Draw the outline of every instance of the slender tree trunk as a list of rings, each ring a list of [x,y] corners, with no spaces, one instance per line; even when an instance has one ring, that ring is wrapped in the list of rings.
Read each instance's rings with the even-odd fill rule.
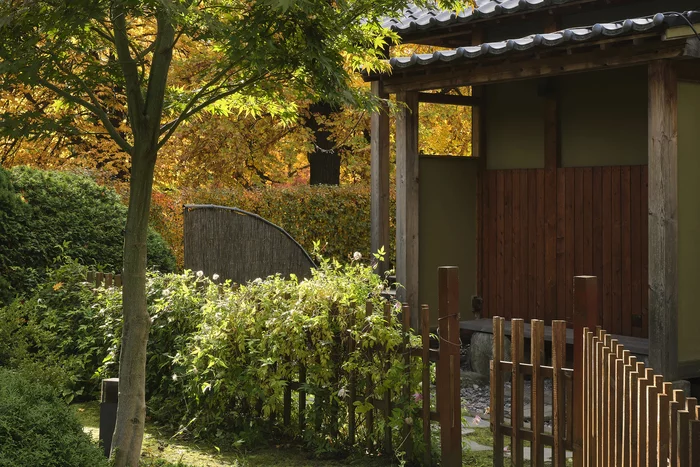
[[[322,127],[316,120],[315,114],[319,114],[325,117],[330,117],[333,113],[333,108],[327,103],[321,102],[310,106],[311,116],[305,125],[314,132],[315,150],[307,155],[310,165],[310,184],[313,185],[323,184],[328,185],[339,185],[340,181],[340,175],[341,159],[335,144],[330,138],[330,132]]]
[[[146,269],[147,249],[146,245],[156,151],[135,147],[132,163],[129,204],[124,245],[123,286],[123,326],[121,350],[119,365],[119,399],[116,426],[113,441],[111,456],[116,467],[138,467],[144,431],[146,407],[145,398],[146,355],[149,331],[151,323],[147,308],[146,295]]]

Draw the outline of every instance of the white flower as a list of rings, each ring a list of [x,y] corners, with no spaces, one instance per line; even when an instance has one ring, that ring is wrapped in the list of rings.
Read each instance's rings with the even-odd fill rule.
[[[405,420],[404,419],[406,425],[413,425],[413,419],[410,417],[406,417]]]
[[[214,281],[218,280],[220,276],[218,275],[220,274],[215,274],[217,273],[213,274],[212,278]]]
[[[338,397],[342,399],[343,398],[345,397],[346,393],[346,392],[345,388],[341,388],[338,392]]]
[[[203,277],[204,274],[202,270],[200,270],[196,272],[196,276],[199,278]]]
[[[178,378],[176,374],[172,374],[172,379],[173,381],[177,381]]]
[[[263,284],[261,283],[263,282],[261,278],[257,278],[252,282],[257,285]]]
[[[353,259],[356,261],[358,261],[362,259],[362,256],[360,252],[357,251],[353,253]]]

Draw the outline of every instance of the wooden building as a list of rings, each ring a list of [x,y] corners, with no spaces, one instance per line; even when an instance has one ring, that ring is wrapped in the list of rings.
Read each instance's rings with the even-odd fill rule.
[[[408,6],[404,17],[385,22],[407,42],[436,46],[436,53],[391,58],[391,74],[370,76],[374,92],[383,97],[393,94],[403,105],[396,118],[396,266],[400,297],[416,310],[421,302],[436,308],[436,266],[460,265],[462,319],[472,318],[470,296],[483,297],[483,317],[496,316],[571,320],[574,275],[599,276],[601,323],[610,333],[649,338],[650,364],[669,379],[700,377],[700,40],[691,26],[700,22],[700,4],[696,1],[562,0],[478,1],[479,6],[457,14]],[[417,135],[419,102],[473,106],[473,158],[422,156]],[[388,207],[390,132],[388,115],[380,112],[372,116],[372,248],[390,244]],[[454,96],[452,90],[471,85],[471,96]]]

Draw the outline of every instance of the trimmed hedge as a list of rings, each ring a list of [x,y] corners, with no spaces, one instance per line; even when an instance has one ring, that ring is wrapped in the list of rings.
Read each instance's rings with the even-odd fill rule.
[[[42,385],[30,380],[15,372],[0,367],[0,465],[7,467],[41,466],[46,467],[94,467],[107,466],[108,462],[97,445],[92,443],[89,437],[84,431],[74,412],[57,394],[53,388]]]
[[[235,207],[257,214],[284,229],[308,251],[312,251],[314,242],[319,240],[323,256],[344,262],[348,262],[354,251],[359,251],[366,258],[370,257],[370,230],[371,226],[370,209],[370,188],[366,185],[270,187],[250,190],[223,188],[205,189],[168,193],[154,193],[152,212],[154,226],[172,246],[179,264],[183,265],[183,204],[212,204]],[[394,215],[391,219],[391,245],[386,248],[390,262],[394,263]],[[392,192],[390,212],[395,212],[395,199]]]
[[[97,266],[106,271],[111,270],[120,271],[122,266],[123,238],[127,209],[113,189],[100,186],[88,177],[70,173],[46,171],[17,166],[9,171],[0,170],[0,303],[7,303],[16,295],[30,290],[42,281],[47,267],[51,267],[58,256],[68,256],[76,259],[83,264]],[[157,232],[151,228],[148,239],[149,266],[165,272],[175,270],[175,259],[167,244]]]

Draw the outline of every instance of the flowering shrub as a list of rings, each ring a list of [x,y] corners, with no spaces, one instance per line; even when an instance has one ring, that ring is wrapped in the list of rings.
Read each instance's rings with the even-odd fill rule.
[[[358,252],[347,264],[320,258],[311,278],[302,280],[277,276],[258,279],[240,287],[217,283],[201,273],[168,274],[150,273],[147,279],[148,306],[152,321],[147,358],[147,401],[149,417],[184,436],[212,441],[220,445],[236,445],[269,436],[302,438],[314,449],[325,452],[367,447],[369,441],[381,447],[386,423],[390,425],[397,451],[403,450],[406,424],[412,427],[416,456],[421,452],[421,426],[412,419],[420,405],[420,365],[405,367],[404,333],[396,316],[398,309],[392,306],[388,323],[384,314],[385,301],[380,295],[384,284]],[[24,359],[38,362],[44,357],[72,374],[69,390],[92,392],[103,377],[116,376],[121,336],[121,289],[96,289],[82,280],[85,269],[72,262],[56,271],[35,297],[0,310],[14,324],[7,334],[7,349],[24,347]],[[299,431],[298,403],[292,404],[292,423],[284,427],[282,417],[285,390],[292,381],[299,381],[300,368],[305,368],[306,380],[300,387],[308,394],[305,432]],[[372,431],[363,422],[373,406],[371,399],[382,399],[391,392],[392,411],[388,421],[377,414]],[[357,416],[356,446],[349,446],[348,404],[354,405]],[[11,340],[23,335],[27,338],[21,347]],[[356,400],[351,401],[351,380],[355,381]],[[0,338],[0,364],[5,346]],[[418,345],[418,337],[411,336],[410,345]]]

